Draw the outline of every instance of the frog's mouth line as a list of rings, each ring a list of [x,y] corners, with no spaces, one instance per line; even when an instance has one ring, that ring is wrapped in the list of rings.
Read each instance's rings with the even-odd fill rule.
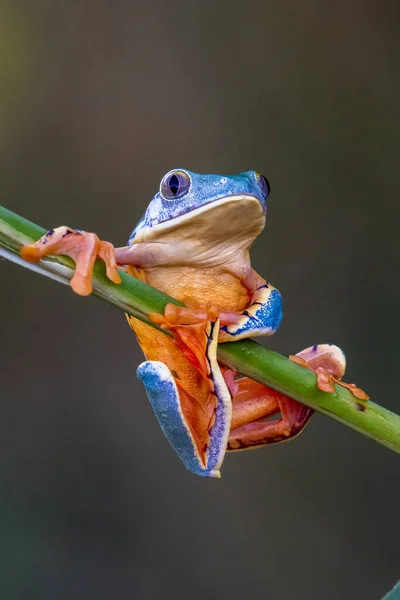
[[[175,231],[180,238],[203,237],[216,242],[221,239],[240,237],[248,237],[254,239],[264,229],[266,210],[256,196],[248,194],[226,196],[210,202],[202,206],[189,211],[182,215],[168,219],[151,227],[147,226],[137,232],[132,244],[156,241],[159,237],[174,236]]]

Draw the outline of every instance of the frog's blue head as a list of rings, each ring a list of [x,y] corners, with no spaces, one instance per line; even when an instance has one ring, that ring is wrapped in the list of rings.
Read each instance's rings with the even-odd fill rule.
[[[254,171],[248,171],[233,176],[209,175],[200,174],[182,169],[176,169],[167,173],[161,181],[159,190],[150,203],[145,214],[132,233],[129,239],[129,243],[142,241],[171,226],[176,226],[201,215],[204,220],[204,213],[217,206],[221,209],[214,214],[221,217],[224,209],[226,217],[234,213],[225,209],[225,205],[242,204],[241,219],[246,219],[246,208],[250,205],[257,210],[249,218],[262,220],[262,228],[264,224],[266,209],[266,202],[270,189],[267,179]],[[235,215],[239,214],[237,205]]]

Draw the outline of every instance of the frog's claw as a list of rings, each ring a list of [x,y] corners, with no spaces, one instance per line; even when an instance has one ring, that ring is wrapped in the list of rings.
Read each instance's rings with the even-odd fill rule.
[[[289,359],[303,367],[314,371],[317,376],[317,385],[320,390],[329,393],[335,392],[335,384],[342,386],[349,390],[356,398],[367,401],[369,397],[363,390],[352,383],[348,383],[341,381],[345,371],[345,359],[341,350],[337,347],[330,344],[315,346],[309,348],[295,356],[289,356]],[[317,361],[314,359],[317,352],[319,355]]]
[[[308,407],[275,390],[247,378],[241,378],[233,383],[233,406],[232,427],[228,444],[228,450],[238,450],[258,447],[263,445],[285,441],[292,439],[301,433],[308,422],[314,411]],[[321,386],[322,384],[322,374],[340,378],[345,372],[345,358],[341,350],[335,346],[322,344],[304,350],[291,358],[296,362],[321,374]],[[281,419],[270,420],[266,419],[281,412]]]
[[[23,246],[21,250],[21,257],[28,262],[36,262],[49,255],[68,255],[76,262],[75,272],[71,280],[71,286],[76,293],[83,296],[89,295],[92,291],[92,277],[93,267],[97,257],[105,261],[107,277],[116,284],[120,283],[121,279],[116,268],[115,248],[110,242],[101,241],[96,234],[73,230],[68,227],[63,226],[49,231],[34,244]]]

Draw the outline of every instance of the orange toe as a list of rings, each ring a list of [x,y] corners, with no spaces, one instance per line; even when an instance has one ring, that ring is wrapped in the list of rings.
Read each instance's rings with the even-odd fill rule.
[[[118,284],[122,283],[121,282],[121,277],[116,268],[108,268],[107,266],[106,270],[106,274],[108,279],[110,279],[113,283]]]
[[[363,390],[352,383],[348,384],[344,382],[340,381],[336,382],[343,387],[347,388],[356,398],[367,401],[371,398],[366,394]]]
[[[92,289],[91,276],[86,274],[86,276],[81,274],[75,273],[70,283],[72,288],[75,293],[81,296],[87,296],[92,293]]]
[[[324,392],[331,393],[335,392],[335,388],[333,384],[334,380],[332,376],[323,369],[318,368],[316,371],[317,377],[317,384],[319,389]]]
[[[34,263],[40,260],[41,256],[41,253],[39,249],[33,244],[31,245],[26,245],[21,248],[20,253],[21,256],[25,261]]]

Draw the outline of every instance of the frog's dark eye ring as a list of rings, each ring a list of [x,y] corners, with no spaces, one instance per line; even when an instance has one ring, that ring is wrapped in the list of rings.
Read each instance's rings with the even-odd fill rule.
[[[180,198],[186,194],[189,190],[191,182],[190,177],[186,172],[177,170],[169,173],[165,176],[161,182],[160,189],[160,194],[166,199],[171,200]]]
[[[265,199],[269,197],[270,191],[270,186],[269,182],[266,177],[262,175],[258,175],[258,182],[260,186],[261,190],[262,193]]]

